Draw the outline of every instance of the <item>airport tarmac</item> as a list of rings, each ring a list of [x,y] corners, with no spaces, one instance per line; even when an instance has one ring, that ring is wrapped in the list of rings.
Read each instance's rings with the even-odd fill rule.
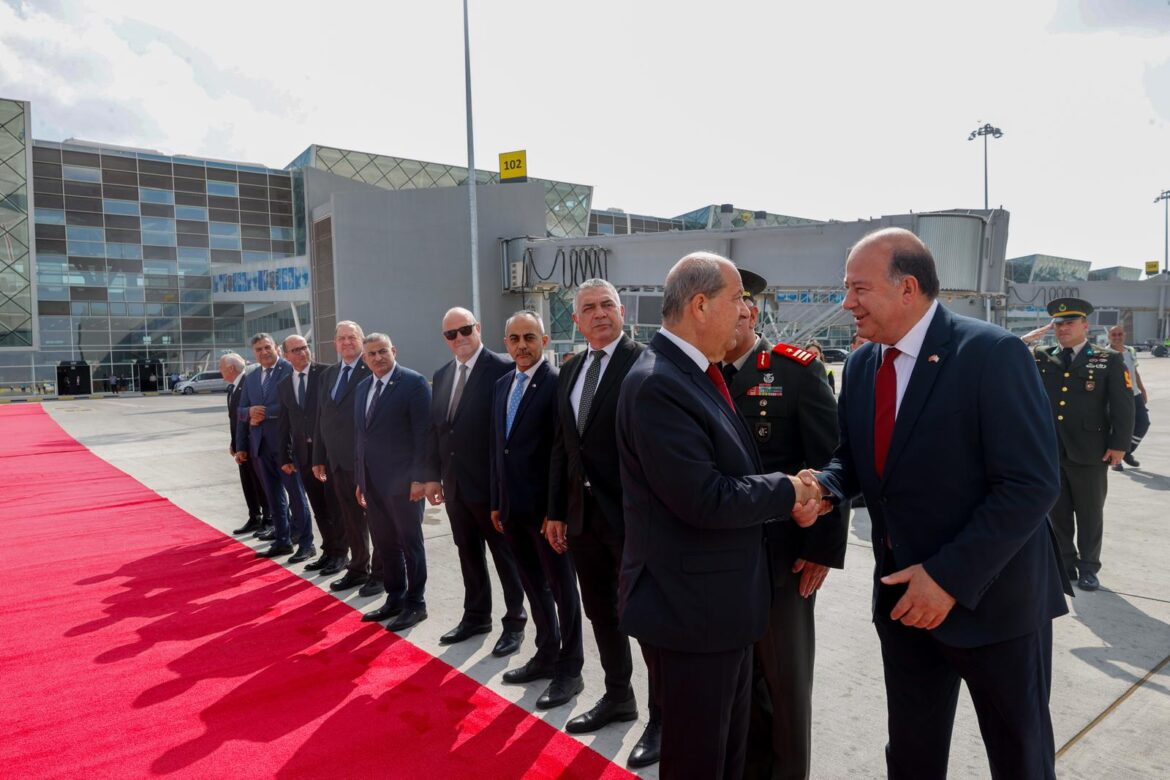
[[[1170,571],[1166,555],[1170,518],[1165,502],[1170,494],[1170,359],[1153,359],[1143,352],[1139,370],[1150,393],[1153,428],[1136,454],[1142,467],[1110,474],[1100,592],[1076,594],[1070,614],[1054,622],[1052,714],[1058,752],[1057,771],[1061,778],[1170,777]],[[208,524],[228,534],[246,519],[235,465],[228,454],[227,418],[224,395],[111,397],[52,401],[44,407],[66,430],[94,452]],[[872,561],[867,516],[863,510],[854,513],[845,570],[832,572],[818,597],[812,776],[820,779],[884,777],[885,705],[878,641],[869,618]],[[456,553],[444,510],[428,507],[424,523],[429,574],[427,596],[429,619],[404,635],[412,642],[531,712],[544,685],[504,686],[501,674],[532,657],[534,632],[530,626],[521,653],[502,660],[491,656],[503,603],[497,584],[495,590],[496,631],[457,645],[441,647],[437,638],[460,620],[463,593]],[[952,743],[950,777],[990,777],[973,709],[963,694]],[[612,725],[580,740],[622,765],[645,725],[645,670],[635,651],[635,685],[641,710],[638,722]],[[586,625],[585,691],[567,706],[536,714],[557,727],[589,708],[604,691],[590,628]],[[382,598],[361,599],[352,590],[340,596],[358,610],[380,605]],[[328,593],[328,578],[306,576]],[[287,567],[304,576],[303,564]],[[656,767],[639,774],[657,778]],[[239,543],[262,546],[249,538]]]

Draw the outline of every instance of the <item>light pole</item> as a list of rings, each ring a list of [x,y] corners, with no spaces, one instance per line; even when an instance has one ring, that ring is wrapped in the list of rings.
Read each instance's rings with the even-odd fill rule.
[[[470,222],[470,246],[472,285],[472,309],[477,319],[481,317],[478,272],[478,230],[476,189],[476,175],[474,155],[470,54],[469,47],[468,0],[463,0],[465,71],[466,124],[468,155],[468,175]]]
[[[1170,271],[1170,190],[1164,190],[1158,197],[1153,200],[1155,204],[1161,201],[1164,202],[1165,240],[1163,273]]]
[[[988,136],[999,138],[1003,136],[1002,130],[988,123],[969,133],[968,141],[974,140],[979,136],[983,136],[984,140],[984,188],[985,200],[984,207],[986,211],[989,207],[988,202]]]

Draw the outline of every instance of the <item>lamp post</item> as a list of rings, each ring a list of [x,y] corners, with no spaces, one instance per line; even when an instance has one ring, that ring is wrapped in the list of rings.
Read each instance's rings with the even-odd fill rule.
[[[1165,241],[1163,273],[1170,271],[1170,190],[1164,190],[1158,197],[1154,199],[1154,203],[1164,202]]]
[[[471,77],[469,43],[468,0],[463,0],[465,76],[466,124],[468,155],[468,175],[470,222],[470,252],[472,283],[472,309],[476,318],[481,318],[478,270],[478,230],[476,189],[476,175],[474,153]]]
[[[1002,130],[988,123],[969,133],[968,141],[974,140],[979,136],[983,136],[984,140],[984,188],[985,199],[984,207],[986,211],[989,207],[988,202],[988,136],[999,138],[1003,136]]]

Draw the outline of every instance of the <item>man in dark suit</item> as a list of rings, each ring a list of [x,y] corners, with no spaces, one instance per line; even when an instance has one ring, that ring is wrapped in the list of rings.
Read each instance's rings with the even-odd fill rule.
[[[357,385],[369,375],[369,369],[361,359],[363,331],[355,321],[341,321],[335,327],[335,347],[340,360],[322,374],[313,447],[313,474],[318,480],[332,484],[337,509],[350,557],[346,574],[329,585],[332,591],[341,591],[360,586],[359,594],[368,596],[382,593],[383,576],[379,556],[371,558],[369,534],[365,510],[357,503],[354,457],[354,435],[353,394]],[[344,556],[332,560],[320,570],[327,577],[347,567]]]
[[[497,531],[505,535],[513,552],[536,629],[536,655],[525,664],[504,674],[504,683],[520,684],[543,679],[552,679],[536,703],[537,709],[548,709],[565,704],[584,688],[581,673],[584,658],[581,628],[581,609],[571,559],[557,554],[546,544],[542,533],[548,502],[548,465],[557,424],[556,389],[558,372],[542,356],[548,341],[542,320],[536,312],[524,311],[512,315],[505,324],[505,345],[516,366],[495,384],[491,420],[491,520]]]
[[[663,327],[623,381],[618,407],[617,430],[626,530],[620,585],[621,626],[645,646],[662,711],[661,772],[664,777],[742,777],[749,712],[752,646],[766,630],[770,591],[761,524],[772,518],[785,523],[798,498],[811,501],[815,489],[781,473],[764,474],[751,434],[734,407],[718,363],[734,342],[737,320],[746,309],[739,272],[726,258],[700,251],[682,258],[667,275],[663,301]]]
[[[806,529],[789,522],[767,523],[764,530],[772,575],[772,599],[766,635],[755,645],[751,721],[749,731],[747,776],[754,778],[807,778],[810,773],[812,688],[815,653],[814,601],[830,567],[843,568],[847,537],[847,510],[835,510]],[[755,300],[766,288],[766,279],[740,268],[748,311],[737,324],[735,346],[725,354],[722,369],[732,395],[754,438],[765,471],[794,472],[828,463],[838,443],[837,405],[822,363],[810,352],[788,344],[773,345],[754,331],[760,314]]]
[[[527,619],[523,604],[524,594],[513,554],[505,537],[494,530],[490,518],[490,468],[489,464],[491,400],[495,382],[512,367],[510,362],[482,346],[481,326],[469,310],[453,307],[443,318],[442,333],[454,359],[439,369],[433,377],[430,439],[428,443],[426,496],[433,505],[445,503],[459,557],[465,593],[463,615],[458,625],[440,637],[440,644],[454,644],[491,630],[491,585],[487,570],[485,546],[490,550],[506,601],[503,630],[491,653],[499,658],[518,651]]]
[[[324,484],[312,476],[312,444],[315,431],[321,377],[327,366],[312,361],[312,353],[305,339],[298,335],[290,335],[283,342],[282,351],[294,370],[277,386],[282,409],[280,438],[285,444],[284,457],[281,468],[285,474],[299,473],[322,539],[322,555],[305,566],[306,571],[320,570],[331,560],[345,557],[347,550],[344,535],[337,519],[332,496]],[[299,552],[289,560],[295,564],[303,559]]]
[[[1060,464],[1060,495],[1050,515],[1067,575],[1082,590],[1093,591],[1098,589],[1109,466],[1120,464],[1132,442],[1135,417],[1133,381],[1120,352],[1090,344],[1087,316],[1094,310],[1090,302],[1072,297],[1052,300],[1047,306],[1059,346],[1033,350],[1058,433]]]
[[[875,557],[874,620],[882,648],[888,711],[887,771],[890,778],[945,778],[960,679],[966,682],[979,719],[993,778],[1054,778],[1054,743],[1049,711],[1052,618],[1067,612],[1057,555],[1046,517],[1059,492],[1057,442],[1044,391],[1028,350],[1019,338],[994,325],[954,315],[938,304],[939,279],[929,249],[908,230],[885,228],[862,239],[851,251],[846,264],[844,308],[854,316],[859,334],[870,341],[848,357],[839,400],[841,441],[833,460],[817,478],[835,504],[863,492],[870,513]]]
[[[423,473],[432,392],[423,376],[395,362],[396,351],[387,334],[371,333],[363,339],[363,358],[372,374],[358,384],[354,397],[355,469],[358,502],[367,510],[370,530],[375,540],[374,555],[381,557],[386,600],[383,606],[363,616],[362,620],[369,622],[394,618],[386,627],[393,631],[403,631],[427,618],[424,594],[427,575],[422,529],[424,488]]]
[[[644,348],[623,333],[624,310],[616,289],[608,281],[594,278],[581,283],[575,294],[573,319],[588,344],[588,352],[573,359],[560,374],[557,393],[558,421],[550,462],[547,538],[554,551],[571,556],[577,575],[585,613],[591,622],[605,679],[605,694],[590,710],[565,724],[569,733],[591,733],[610,723],[637,719],[637,707],[631,680],[633,667],[629,637],[619,628],[618,581],[625,536],[615,422],[621,383]],[[627,762],[636,769],[659,761],[661,722],[651,675],[648,701],[649,721]]]
[[[298,475],[283,473],[280,467],[284,457],[285,446],[280,434],[282,410],[277,389],[279,382],[291,372],[291,365],[280,357],[273,339],[268,333],[258,333],[250,341],[259,368],[244,378],[237,414],[237,439],[240,449],[236,454],[237,463],[251,462],[260,480],[273,515],[275,534],[270,547],[257,552],[257,556],[270,558],[293,553],[293,535],[303,555],[310,557],[315,554],[311,522],[303,488]]]
[[[272,522],[263,488],[250,463],[237,463],[242,490],[249,513],[249,518],[245,525],[232,531],[233,535],[259,534],[271,528]],[[237,450],[236,431],[237,427],[239,403],[246,364],[242,357],[233,352],[223,355],[219,360],[219,370],[224,380],[230,383],[227,394],[230,436],[229,453],[234,460]]]

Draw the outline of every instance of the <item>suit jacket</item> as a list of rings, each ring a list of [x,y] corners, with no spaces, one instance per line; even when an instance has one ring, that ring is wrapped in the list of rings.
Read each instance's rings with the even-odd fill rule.
[[[431,391],[426,379],[416,372],[397,364],[388,378],[367,422],[366,405],[368,394],[375,381],[372,374],[361,381],[353,392],[352,420],[355,447],[354,456],[356,482],[364,494],[389,497],[409,494],[411,481],[423,482],[431,400]]]
[[[1107,449],[1129,451],[1135,416],[1133,380],[1126,368],[1122,354],[1107,348],[1086,344],[1072,362],[1067,372],[1063,367],[1060,347],[1035,349],[1034,354],[1040,375],[1050,400],[1051,414],[1056,421],[1062,460],[1070,464],[1105,467],[1102,459]]]
[[[457,361],[452,360],[439,369],[433,376],[433,397],[427,459],[427,481],[442,481],[445,496],[487,506],[491,497],[489,457],[490,440],[490,409],[495,382],[512,367],[512,362],[484,347],[470,372],[455,416],[451,422],[447,422],[447,413],[454,388]]]
[[[303,409],[297,401],[295,384],[297,380],[295,369],[278,385],[278,395],[284,410],[281,420],[280,440],[285,443],[282,463],[297,465],[304,463],[311,463],[313,437],[315,432],[322,374],[328,369],[326,365],[314,362],[307,367],[306,390]]]
[[[881,359],[880,344],[866,344],[848,357],[838,401],[842,440],[831,464],[823,470],[821,482],[841,501],[863,492],[871,518],[875,569],[874,606],[880,572],[898,570],[919,563],[957,602],[933,636],[951,646],[976,647],[1017,637],[1041,628],[1042,623],[1066,611],[1057,556],[1046,518],[1059,493],[1056,433],[1032,358],[1019,338],[996,326],[950,313],[940,305],[930,324],[897,416],[882,477],[874,466],[874,386]]]
[[[241,380],[240,384],[230,388],[228,394],[228,409],[230,436],[230,446],[232,454],[238,451],[237,442],[237,431],[239,402],[242,392],[242,387],[243,381]]]
[[[321,376],[317,410],[317,422],[313,439],[313,465],[324,465],[331,469],[340,469],[351,474],[354,469],[354,433],[353,396],[356,386],[371,373],[368,368],[360,358],[353,368],[345,392],[335,401],[331,395],[341,373],[342,362],[330,365]]]
[[[491,487],[491,509],[500,511],[501,521],[527,523],[538,528],[543,521],[548,504],[548,465],[557,424],[556,396],[558,371],[545,360],[536,370],[524,391],[510,433],[506,435],[506,415],[515,369],[501,376],[494,388],[491,419],[492,441],[490,465]]]
[[[584,429],[580,433],[570,400],[572,389],[590,359],[586,352],[574,357],[560,374],[557,390],[558,423],[550,460],[548,518],[568,523],[569,535],[578,535],[583,531],[584,484],[588,480],[592,494],[612,529],[624,534],[621,478],[616,442],[616,418],[621,385],[627,374],[645,348],[623,334],[595,390]]]
[[[759,457],[746,425],[696,363],[664,335],[658,333],[624,379],[618,404],[617,431],[626,533],[619,583],[620,627],[628,634],[657,647],[692,652],[722,652],[743,648],[765,634],[770,600],[769,580],[761,524],[769,518],[787,518],[794,504],[794,490],[784,474],[762,474]]]
[[[267,386],[263,385],[263,370],[260,366],[247,375],[243,381],[237,411],[236,441],[240,449],[249,452],[250,456],[258,456],[262,450],[278,458],[283,457],[283,441],[280,437],[281,418],[283,411],[278,395],[278,385],[292,370],[291,364],[280,357],[273,367]],[[264,406],[266,416],[259,426],[250,426],[248,409],[253,406]]]
[[[778,353],[766,339],[760,338],[741,369],[731,379],[729,390],[753,435],[765,471],[795,474],[803,468],[820,468],[831,460],[839,439],[836,399],[826,379],[824,364],[816,359],[806,362],[786,353],[782,345]],[[772,523],[765,529],[776,575],[783,575],[797,557],[836,568],[843,568],[848,535],[847,512],[844,508],[835,508],[808,528],[801,528],[794,523]],[[786,584],[789,578],[776,576],[777,585]]]

